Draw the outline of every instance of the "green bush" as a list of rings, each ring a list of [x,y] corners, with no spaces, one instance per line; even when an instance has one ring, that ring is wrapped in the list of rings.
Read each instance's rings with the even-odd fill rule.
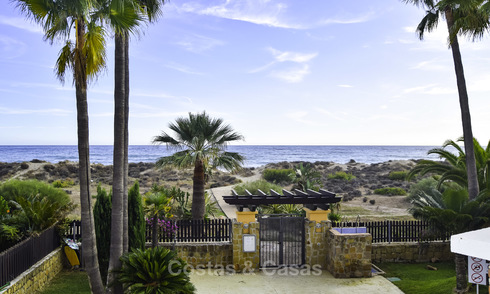
[[[343,171],[339,171],[332,174],[328,174],[327,177],[329,179],[340,179],[348,181],[355,179],[356,177],[350,173],[347,173]]]
[[[145,237],[146,229],[146,224],[144,212],[142,202],[142,198],[139,189],[139,184],[137,180],[128,192],[128,230],[129,246],[130,250],[133,249],[145,249],[146,235]]]
[[[407,194],[405,190],[401,188],[395,187],[390,187],[386,188],[374,189],[374,194],[384,195],[393,196],[402,196]]]
[[[291,181],[291,175],[294,171],[291,169],[265,169],[262,174],[262,176],[266,181],[274,183],[290,183]]]
[[[138,249],[130,253],[124,254],[120,259],[122,263],[122,267],[118,273],[118,279],[124,286],[126,293],[151,294],[163,293],[170,294],[190,294],[195,293],[196,289],[190,281],[188,268],[183,260],[177,257],[177,252],[161,247],[152,248],[144,250]]]
[[[331,213],[329,214],[328,215],[328,219],[333,222],[340,222],[342,220],[342,216],[339,214],[335,213]]]
[[[111,229],[111,217],[112,211],[111,194],[108,194],[106,190],[102,188],[100,183],[97,188],[97,192],[96,201],[93,209],[96,240],[97,249],[98,255],[98,259],[100,271],[103,281],[106,281],[108,267],[109,263],[110,251]]]
[[[437,189],[437,180],[431,177],[427,177],[429,178],[424,178],[419,181],[411,186],[408,193],[410,198],[416,197],[416,195],[417,195],[423,192],[423,193],[430,194],[432,191]]]
[[[74,181],[70,179],[68,179],[63,181],[61,180],[57,180],[52,183],[52,185],[56,188],[66,188],[71,187],[75,185]]]
[[[402,181],[406,179],[407,175],[407,171],[393,171],[389,173],[388,178],[392,180]]]
[[[281,193],[282,189],[283,189],[281,186],[267,182],[266,180],[259,180],[255,181],[241,184],[235,187],[234,190],[240,195],[247,195],[245,191],[245,189],[246,189],[253,194],[256,195],[258,194],[258,189],[268,194],[269,194],[269,190],[272,189],[276,191],[277,192]]]

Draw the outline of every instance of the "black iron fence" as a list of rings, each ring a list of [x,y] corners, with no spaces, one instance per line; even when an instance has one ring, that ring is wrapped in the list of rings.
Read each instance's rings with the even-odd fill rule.
[[[231,219],[214,219],[210,220],[173,220],[158,226],[159,242],[218,242],[231,241],[232,228],[231,227],[232,223]],[[152,238],[152,225],[146,225],[146,238],[147,242],[151,242]]]
[[[158,227],[159,242],[227,242],[231,241],[231,235],[232,231],[231,227],[232,223],[230,219],[214,219],[210,220],[180,220],[160,221]],[[70,224],[68,229],[65,233],[65,236],[69,238],[79,239],[81,236],[81,221],[75,221]],[[151,224],[146,224],[146,241],[151,243],[152,237],[152,228]]]
[[[372,243],[395,242],[413,242],[436,241],[448,241],[450,238],[450,232],[445,232],[443,233],[438,230],[433,223],[426,221],[412,220],[414,221],[401,221],[388,220],[384,221],[360,222],[340,222],[332,223],[333,227],[367,227],[367,232],[371,234],[373,239]]]
[[[11,248],[1,253],[0,254],[0,288],[4,286],[54,250],[60,246],[60,239],[54,226],[37,235],[39,236],[34,236],[22,241]]]

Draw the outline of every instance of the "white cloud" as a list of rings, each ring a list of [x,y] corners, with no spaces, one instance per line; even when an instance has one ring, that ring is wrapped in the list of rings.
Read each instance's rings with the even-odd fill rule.
[[[10,26],[30,32],[35,33],[43,33],[42,28],[38,25],[24,18],[20,17],[9,17],[4,15],[0,15],[0,24]]]
[[[194,2],[188,2],[177,8],[180,11],[202,15],[205,15],[246,22],[272,27],[291,29],[309,29],[334,24],[351,24],[365,22],[371,19],[374,13],[371,12],[356,16],[340,16],[317,20],[307,19],[302,21],[292,20],[288,17],[288,11],[290,7],[287,4],[270,0],[225,0],[216,5],[207,6]]]
[[[249,71],[249,73],[255,73],[271,69],[268,76],[275,78],[291,83],[301,82],[304,78],[304,77],[310,73],[310,67],[308,63],[318,55],[318,53],[303,53],[288,51],[282,51],[272,48],[268,48],[274,58],[272,62],[258,68]],[[290,63],[297,64],[293,66],[289,65]]]
[[[175,44],[180,46],[186,50],[195,53],[201,53],[213,49],[214,47],[221,46],[225,44],[223,41],[208,37],[195,34],[186,37],[180,41]]]
[[[290,83],[294,83],[301,82],[305,76],[309,74],[310,73],[309,66],[310,65],[304,64],[303,63],[302,67],[298,67],[285,70],[277,71],[272,71],[269,75],[269,76],[283,80]]]
[[[337,87],[346,88],[353,88],[353,86],[348,84],[341,84],[336,86],[339,86]]]
[[[321,108],[317,108],[316,111],[330,118],[340,121],[345,121],[346,117],[350,116],[345,112],[339,112],[335,113],[335,114],[330,111]]]
[[[195,75],[203,75],[203,73],[198,72],[184,65],[173,62],[172,62],[164,65],[165,67],[176,70],[183,73]]]
[[[295,112],[291,112],[284,115],[287,117],[287,118],[297,122],[298,123],[307,125],[312,126],[322,126],[319,123],[311,120],[305,119],[308,117],[309,113],[305,111],[299,111]]]
[[[453,94],[457,92],[455,89],[451,88],[445,88],[441,87],[436,84],[431,84],[429,85],[410,88],[404,90],[403,93],[407,94],[412,93],[422,94],[435,95]]]
[[[446,61],[443,62],[438,60],[429,60],[427,61],[423,61],[410,68],[413,69],[418,69],[432,71],[445,71],[450,70],[450,69]]]

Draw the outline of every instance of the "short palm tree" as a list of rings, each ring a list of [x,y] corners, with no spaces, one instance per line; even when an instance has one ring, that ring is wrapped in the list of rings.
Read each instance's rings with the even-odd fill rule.
[[[152,191],[145,195],[143,198],[144,209],[149,217],[151,217],[152,221],[152,247],[156,247],[158,244],[158,224],[159,216],[163,215],[169,212],[171,208],[170,203],[172,199],[165,191],[159,190],[161,191]]]
[[[157,166],[175,166],[179,168],[185,168],[194,167],[193,184],[192,213],[192,219],[203,219],[205,214],[205,171],[215,169],[220,167],[230,171],[240,168],[243,162],[243,158],[240,154],[232,152],[226,152],[225,149],[228,143],[242,140],[243,136],[236,132],[228,125],[224,125],[222,119],[211,118],[205,112],[196,114],[189,113],[188,119],[183,117],[176,119],[175,123],[170,123],[169,127],[175,134],[175,138],[164,132],[161,135],[154,138],[153,143],[164,144],[178,152],[171,155],[161,158],[156,162]]]
[[[289,175],[291,179],[297,186],[301,190],[306,192],[309,189],[318,189],[321,183],[321,179],[320,181],[321,176],[319,172],[315,170],[312,164],[305,164],[301,163],[294,168],[294,172]]]
[[[464,140],[461,138],[456,141],[448,140],[443,144],[441,148],[436,148],[429,151],[428,154],[435,154],[445,161],[422,160],[418,162],[416,166],[407,174],[407,179],[411,179],[418,175],[435,174],[439,176],[438,179],[437,189],[441,189],[444,182],[452,182],[456,183],[462,187],[468,188],[466,161],[466,155],[464,150],[456,143]],[[477,177],[480,190],[480,194],[490,192],[490,141],[485,149],[475,138],[473,142],[477,171]],[[452,147],[458,152],[455,154],[445,147]]]

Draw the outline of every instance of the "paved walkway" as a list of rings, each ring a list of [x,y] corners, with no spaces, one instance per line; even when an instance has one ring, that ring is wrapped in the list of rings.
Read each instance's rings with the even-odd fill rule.
[[[302,293],[315,294],[369,294],[373,293],[394,294],[403,294],[403,292],[393,284],[381,276],[375,276],[371,278],[353,279],[335,279],[331,274],[326,271],[322,271],[321,275],[303,275],[296,273],[291,273],[287,274],[279,269],[275,274],[271,274],[271,269],[254,274],[230,274],[218,275],[213,269],[207,270],[203,272],[193,272],[191,275],[191,281],[196,287],[198,294],[260,294],[265,293],[298,294]]]

